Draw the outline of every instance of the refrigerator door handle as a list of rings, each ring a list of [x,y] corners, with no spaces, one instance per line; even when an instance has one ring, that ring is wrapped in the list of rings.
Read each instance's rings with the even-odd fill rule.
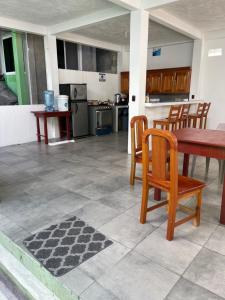
[[[79,112],[78,111],[78,105],[79,104],[75,103],[75,113]]]
[[[78,98],[77,97],[77,88],[74,88],[74,99]]]

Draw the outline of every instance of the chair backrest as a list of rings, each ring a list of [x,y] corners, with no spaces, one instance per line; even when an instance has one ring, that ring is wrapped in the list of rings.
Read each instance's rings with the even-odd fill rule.
[[[171,132],[166,130],[152,129],[148,129],[143,133],[142,142],[142,151],[143,173],[143,182],[150,176],[153,186],[167,190],[171,192],[176,198],[178,191],[178,156],[177,145],[178,145],[176,136]],[[151,162],[152,160],[151,168],[151,172],[149,172],[149,152],[150,136],[151,138],[151,145],[152,151]],[[170,157],[170,166],[168,171],[167,165],[168,157],[168,152]]]
[[[132,155],[134,155],[138,152],[142,151],[142,137],[143,133],[148,127],[148,121],[146,116],[145,115],[141,115],[139,116],[135,116],[131,119],[130,123],[131,131],[131,147]]]
[[[175,122],[179,120],[180,114],[182,107],[181,105],[172,105],[170,108],[169,116],[168,117],[168,121],[171,122]]]
[[[189,104],[183,104],[182,107],[180,115],[180,119],[185,118],[183,117],[188,117],[191,105]]]
[[[204,112],[205,104],[206,103],[199,103],[197,109],[196,115],[199,117],[202,117]]]
[[[211,105],[210,101],[209,103],[205,102],[204,105],[203,117],[207,117],[208,115],[208,113]]]

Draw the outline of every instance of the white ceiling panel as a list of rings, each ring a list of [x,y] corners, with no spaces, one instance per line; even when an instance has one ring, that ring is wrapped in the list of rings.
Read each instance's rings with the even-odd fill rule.
[[[180,0],[173,3],[163,6],[162,8],[173,15],[194,26],[202,31],[211,31],[225,28],[225,0]]]
[[[103,0],[0,0],[0,17],[10,18],[42,25],[51,25],[60,23],[78,17],[90,14],[95,12],[101,10],[113,7],[116,5],[109,1]]]

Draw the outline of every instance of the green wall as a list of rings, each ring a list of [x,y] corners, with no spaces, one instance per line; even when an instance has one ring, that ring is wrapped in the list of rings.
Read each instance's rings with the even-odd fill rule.
[[[24,56],[23,49],[23,34],[15,32],[12,32],[13,44],[14,60],[15,68],[16,84],[16,88],[18,99],[18,103],[23,105],[31,103],[30,102],[29,97],[29,93],[27,79],[25,68]]]
[[[17,87],[16,78],[16,74],[6,74],[4,75],[5,81],[10,90],[12,90],[13,93],[17,95]]]

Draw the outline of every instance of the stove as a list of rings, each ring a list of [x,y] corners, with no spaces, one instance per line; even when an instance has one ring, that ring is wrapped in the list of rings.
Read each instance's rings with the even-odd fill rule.
[[[97,135],[97,136],[101,135],[110,134],[112,133],[113,123],[113,113],[112,106],[105,104],[99,104],[97,105],[89,105],[88,109],[89,121],[89,133],[92,135]]]

